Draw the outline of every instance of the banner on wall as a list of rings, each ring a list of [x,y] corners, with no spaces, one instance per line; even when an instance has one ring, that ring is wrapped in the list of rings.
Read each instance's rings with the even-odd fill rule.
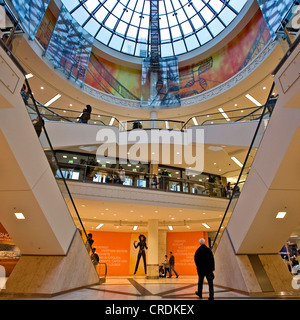
[[[47,8],[49,4],[50,0],[12,0],[12,3],[19,17],[20,22],[21,22],[25,29],[28,33],[31,40],[33,40],[39,27]]]
[[[197,275],[197,271],[195,266],[194,257],[196,251],[199,247],[199,239],[204,238],[207,244],[208,239],[206,232],[199,231],[195,232],[171,232],[167,233],[167,254],[169,258],[171,250],[175,258],[175,268],[176,272],[180,275]]]
[[[274,40],[276,39],[278,30],[281,26],[281,22],[292,7],[295,1],[287,0],[258,0],[258,3],[260,7],[262,13],[268,26],[270,32],[273,39]]]
[[[62,5],[60,13],[47,48],[45,54],[46,57],[53,63],[55,67],[61,70],[66,74],[68,78],[72,78],[74,81],[78,82],[83,86],[91,52],[94,39],[90,34],[81,27],[64,6]]]
[[[130,250],[131,234],[124,232],[117,232],[93,231],[89,231],[92,233],[94,241],[93,247],[96,248],[96,252],[99,254],[100,263],[106,263],[107,267],[107,276],[128,276],[129,272],[130,254]]]
[[[20,251],[18,247],[16,246],[14,241],[1,223],[0,224],[0,258],[19,258],[20,256]]]

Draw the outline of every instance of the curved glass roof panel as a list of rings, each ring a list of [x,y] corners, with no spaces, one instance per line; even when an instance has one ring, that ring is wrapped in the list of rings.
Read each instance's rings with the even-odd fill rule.
[[[127,54],[139,57],[147,57],[150,50],[150,4],[151,0],[62,0],[63,3],[73,16],[80,24],[88,32],[97,40],[108,47]],[[170,56],[183,54],[202,46],[222,32],[235,18],[244,6],[247,0],[161,0],[159,3],[159,24],[160,52],[162,57],[166,57]]]

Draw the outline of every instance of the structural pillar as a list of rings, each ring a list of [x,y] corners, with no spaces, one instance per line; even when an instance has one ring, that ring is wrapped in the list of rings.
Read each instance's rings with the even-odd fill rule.
[[[152,219],[148,220],[148,254],[147,275],[147,279],[155,279],[159,278],[159,273],[158,252],[158,219]]]

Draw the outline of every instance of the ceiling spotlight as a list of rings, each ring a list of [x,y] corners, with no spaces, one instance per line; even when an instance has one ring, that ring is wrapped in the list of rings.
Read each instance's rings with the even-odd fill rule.
[[[173,228],[172,226],[168,226],[169,230],[171,230],[172,232]]]
[[[16,217],[16,218],[20,220],[25,219],[25,215],[24,217],[23,213],[19,213],[21,212],[17,213],[14,213]]]
[[[202,224],[205,228],[210,229],[210,226],[205,223]]]
[[[134,226],[133,229],[135,232],[138,228],[138,226]]]
[[[277,219],[283,219],[285,216],[287,212],[278,212],[276,216]]]
[[[104,224],[99,224],[96,228],[96,229],[100,229]]]

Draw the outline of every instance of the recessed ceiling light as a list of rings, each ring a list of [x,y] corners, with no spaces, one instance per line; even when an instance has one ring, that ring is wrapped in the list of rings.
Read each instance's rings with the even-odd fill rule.
[[[198,123],[195,117],[192,118],[192,119],[194,123],[194,125],[198,126]]]
[[[238,165],[238,166],[243,167],[243,165],[237,158],[233,157],[230,158]]]
[[[222,108],[217,109],[219,110],[219,111],[227,121],[230,121],[230,119],[227,114],[226,114]]]
[[[44,87],[42,86],[39,88],[42,90],[44,90]]]
[[[24,217],[23,213],[19,213],[21,212],[17,213],[14,213],[17,219],[22,220],[20,219],[25,219],[25,215]]]
[[[134,226],[133,229],[134,231],[138,229],[138,226]]]
[[[173,227],[172,226],[168,226],[169,230],[173,230]]]
[[[58,94],[55,96],[47,102],[43,105],[47,107],[49,106],[61,97],[61,96],[62,95]]]
[[[27,78],[25,79],[29,79],[33,77],[34,76],[30,73],[28,75],[27,73],[25,77]]]
[[[96,228],[96,229],[100,229],[104,224],[99,224]]]
[[[209,229],[211,227],[205,223],[201,224],[206,228]]]
[[[256,105],[258,106],[262,106],[262,104],[260,103],[249,94],[246,94],[245,97],[249,99],[251,101]]]
[[[277,219],[281,219],[284,218],[287,212],[278,212],[276,216]]]
[[[112,126],[115,119],[116,118],[112,117],[109,123],[109,126]]]

